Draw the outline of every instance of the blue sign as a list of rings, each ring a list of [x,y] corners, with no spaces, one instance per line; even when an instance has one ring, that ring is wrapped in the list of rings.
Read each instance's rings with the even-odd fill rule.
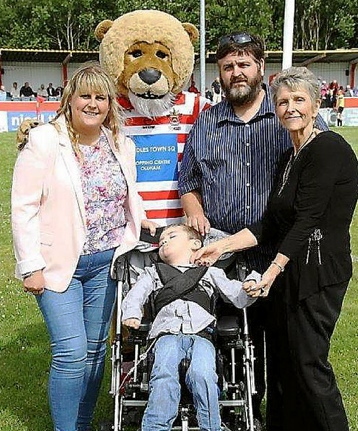
[[[23,121],[27,119],[37,119],[36,113],[33,111],[8,111],[7,114],[8,130],[9,132],[13,131],[17,131],[18,128]],[[39,120],[45,123],[49,122],[51,120],[56,116],[56,112],[41,112],[39,116]]]
[[[176,134],[160,134],[156,135],[144,135],[131,136],[135,143],[136,147],[136,156],[137,178],[137,182],[162,181],[177,181],[178,177],[178,153],[177,138]]]

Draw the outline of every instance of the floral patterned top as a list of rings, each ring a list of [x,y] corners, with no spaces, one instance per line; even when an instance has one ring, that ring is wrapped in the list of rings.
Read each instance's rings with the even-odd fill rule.
[[[106,136],[102,133],[98,142],[95,146],[80,145],[83,156],[83,160],[79,164],[86,216],[87,235],[82,254],[88,254],[96,252],[103,251],[119,246],[123,237],[126,224],[126,217],[124,205],[127,195],[127,184],[119,163],[112,151]]]

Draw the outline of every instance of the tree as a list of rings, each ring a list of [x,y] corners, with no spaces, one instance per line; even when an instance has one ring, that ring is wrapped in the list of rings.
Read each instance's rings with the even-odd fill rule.
[[[297,49],[320,50],[347,48],[351,48],[350,42],[358,32],[355,26],[358,17],[357,0],[346,0],[344,4],[344,8],[341,0],[330,0],[329,2],[321,0],[301,0],[296,7],[296,15],[302,18],[295,23],[295,46]],[[353,12],[348,15],[347,10]]]
[[[59,0],[37,0],[31,3],[27,0],[0,0],[0,33],[1,47],[18,48],[85,50],[98,48],[98,43],[94,37],[94,30],[97,24],[105,19],[114,19],[127,12],[140,9],[158,9],[171,14],[183,22],[191,22],[199,28],[200,0],[128,0],[124,1],[112,0]],[[358,37],[358,0],[310,0],[296,0],[294,39],[294,49],[313,49],[318,50],[356,47]],[[271,50],[282,49],[284,6],[284,0],[206,0],[206,47],[208,51],[214,51],[219,37],[234,31],[248,31],[259,35],[265,40],[267,49]]]

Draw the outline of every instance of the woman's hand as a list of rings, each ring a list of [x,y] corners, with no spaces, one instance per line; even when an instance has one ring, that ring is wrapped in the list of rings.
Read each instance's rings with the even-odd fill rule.
[[[224,249],[223,244],[221,239],[208,245],[200,249],[192,254],[191,258],[191,262],[201,266],[210,266],[214,264],[220,257],[224,253]]]
[[[148,229],[151,235],[154,236],[155,236],[156,232],[156,228],[160,226],[156,223],[147,219],[143,219],[141,222],[141,227],[144,229]]]
[[[32,272],[34,273],[30,276],[24,279],[23,282],[24,291],[36,295],[41,295],[44,291],[45,285],[45,281],[42,270],[37,270],[39,271]]]
[[[209,266],[215,263],[220,257],[222,255],[226,253],[230,253],[243,250],[257,245],[257,239],[249,229],[245,228],[240,231],[234,234],[221,239],[210,244],[202,248],[193,254],[191,258],[191,263],[195,263],[199,265],[204,265]]]
[[[271,264],[268,268],[263,274],[260,282],[252,286],[243,285],[243,288],[249,296],[256,297],[264,297],[268,296],[270,289],[276,278],[280,274],[284,271],[286,265],[289,261],[289,258],[281,253],[278,253],[275,258],[271,263]]]
[[[269,293],[270,289],[276,278],[281,272],[277,267],[270,266],[265,272],[262,276],[262,278],[260,282],[256,284],[252,284],[252,282],[248,282],[243,284],[243,288],[249,296],[256,298],[257,297],[267,297]]]

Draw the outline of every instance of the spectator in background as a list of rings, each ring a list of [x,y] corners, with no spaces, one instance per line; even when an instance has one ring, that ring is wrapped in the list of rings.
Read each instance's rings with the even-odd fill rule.
[[[321,108],[326,108],[327,106],[327,98],[328,86],[326,82],[326,81],[323,80],[321,83],[320,87],[321,101]]]
[[[211,90],[210,89],[206,87],[205,92],[205,96],[208,100],[213,101],[213,95]]]
[[[56,96],[57,98],[61,98],[63,93],[63,88],[62,86],[58,86],[56,89]]]
[[[56,92],[55,88],[54,88],[52,83],[49,83],[49,86],[47,88],[47,96],[50,97],[56,97]]]
[[[327,107],[334,108],[336,107],[336,100],[337,94],[339,87],[337,80],[336,81],[335,79],[331,81],[328,88],[327,101]]]
[[[13,82],[13,84],[10,93],[12,100],[18,100],[20,97],[20,93],[18,88],[18,84],[17,82]]]
[[[4,86],[2,84],[0,87],[0,101],[5,101],[6,99],[6,91]]]
[[[326,107],[329,108],[334,108],[336,104],[336,94],[334,89],[333,88],[329,88],[326,97]]]
[[[341,126],[343,125],[342,120],[342,115],[345,105],[344,97],[344,93],[343,89],[339,89],[337,93],[335,109],[337,110],[337,126]]]
[[[222,101],[222,91],[221,87],[220,78],[218,77],[213,81],[211,89],[213,96],[213,103],[216,104]]]
[[[351,89],[350,85],[347,85],[346,88],[344,95],[346,97],[352,97],[354,96],[353,89]]]
[[[29,98],[36,95],[32,89],[29,84],[29,82],[25,82],[23,86],[21,87],[20,92],[20,98]]]
[[[43,84],[41,84],[37,91],[37,96],[46,97],[47,97],[48,93],[47,95],[47,90],[45,89],[45,85]]]
[[[329,88],[333,90],[334,94],[335,96],[337,92],[339,88],[339,86],[337,80],[332,80],[330,84],[329,83]]]

